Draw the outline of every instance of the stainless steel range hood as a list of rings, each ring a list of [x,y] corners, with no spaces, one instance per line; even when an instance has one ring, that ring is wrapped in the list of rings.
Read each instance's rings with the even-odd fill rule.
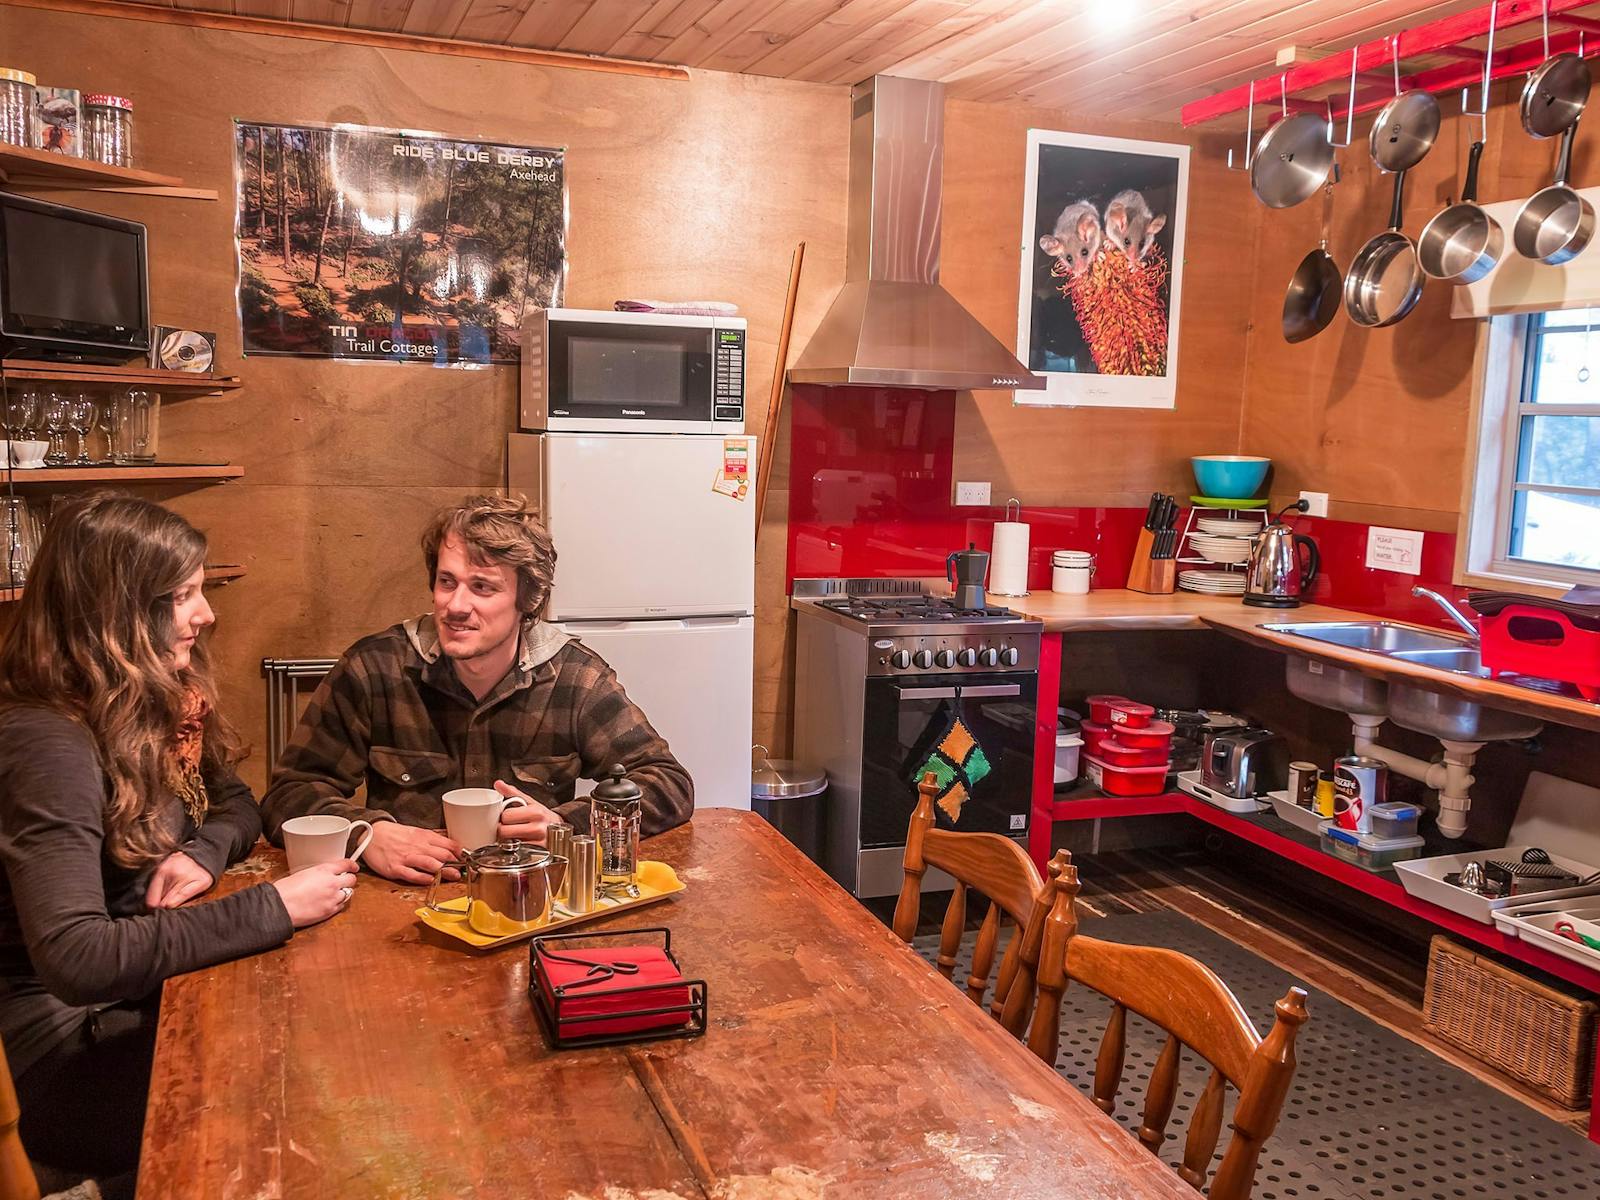
[[[905,387],[925,390],[1008,389],[1044,390],[1047,381],[1031,372],[939,285],[943,134],[943,86],[930,82],[878,75],[852,89],[846,282],[788,376],[793,383]]]

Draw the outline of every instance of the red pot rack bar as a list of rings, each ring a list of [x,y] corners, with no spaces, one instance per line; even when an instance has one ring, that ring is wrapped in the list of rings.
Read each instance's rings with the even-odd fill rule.
[[[1466,44],[1488,36],[1491,12],[1495,12],[1495,51],[1490,78],[1499,79],[1526,74],[1546,58],[1541,24],[1544,7],[1538,0],[1501,0],[1497,4],[1444,18],[1355,46],[1357,82],[1356,115],[1381,108],[1393,95],[1393,60],[1399,56],[1401,88],[1418,88],[1438,95],[1482,84],[1484,51]],[[1291,111],[1327,112],[1340,121],[1346,117],[1352,50],[1344,49],[1314,62],[1265,75],[1254,81],[1187,104],[1180,110],[1183,127],[1194,127],[1244,110],[1252,106],[1279,111],[1285,98]],[[1596,0],[1549,0],[1550,53],[1600,51],[1600,21],[1570,11],[1595,5]],[[1424,58],[1443,58],[1451,61],[1407,71],[1404,62]],[[1519,27],[1533,36],[1513,43],[1506,35]]]

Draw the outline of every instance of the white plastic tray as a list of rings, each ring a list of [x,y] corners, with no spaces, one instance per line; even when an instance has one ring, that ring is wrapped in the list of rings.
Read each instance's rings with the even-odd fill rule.
[[[1562,937],[1553,932],[1553,926],[1563,919],[1570,920],[1577,930],[1592,937],[1600,937],[1600,905],[1592,903],[1556,903],[1540,902],[1499,910],[1494,915],[1494,924],[1504,933],[1538,945],[1558,955],[1593,969],[1600,969],[1600,952]]]
[[[1574,897],[1600,895],[1600,885],[1552,890],[1532,896],[1528,895],[1494,898],[1485,897],[1444,882],[1444,875],[1459,872],[1467,863],[1493,857],[1518,861],[1529,845],[1521,844],[1500,849],[1401,861],[1393,864],[1405,889],[1409,894],[1486,924],[1494,924],[1494,914],[1503,909],[1533,905],[1544,907],[1553,901]],[[1582,878],[1592,874],[1597,867],[1550,852],[1551,862]]]
[[[1226,811],[1239,815],[1254,815],[1265,810],[1268,806],[1254,798],[1235,798],[1205,786],[1201,781],[1202,773],[1199,769],[1193,771],[1177,773],[1176,780],[1180,789]]]
[[[1325,820],[1313,809],[1308,809],[1297,805],[1287,791],[1273,791],[1266,794],[1278,817],[1311,833],[1318,833],[1320,824]]]

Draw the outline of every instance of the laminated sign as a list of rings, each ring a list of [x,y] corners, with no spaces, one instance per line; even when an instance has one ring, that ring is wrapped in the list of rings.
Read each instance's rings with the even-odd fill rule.
[[[723,446],[722,461],[713,484],[713,491],[741,501],[747,497],[749,488],[749,440],[742,438],[726,438]]]

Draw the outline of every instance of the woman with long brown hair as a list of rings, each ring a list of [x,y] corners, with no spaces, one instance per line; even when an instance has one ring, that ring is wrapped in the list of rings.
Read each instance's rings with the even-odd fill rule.
[[[255,800],[235,772],[239,740],[220,712],[201,634],[215,620],[202,590],[206,539],[183,518],[151,502],[103,493],[71,503],[52,518],[10,629],[0,635],[0,1031],[21,1099],[23,1144],[36,1161],[102,1178],[136,1165],[155,1028],[156,1000],[164,978],[279,945],[297,928],[328,918],[349,901],[356,865],[346,859],[242,890],[216,902],[180,907],[209,889],[227,865],[248,855],[262,828]]]

